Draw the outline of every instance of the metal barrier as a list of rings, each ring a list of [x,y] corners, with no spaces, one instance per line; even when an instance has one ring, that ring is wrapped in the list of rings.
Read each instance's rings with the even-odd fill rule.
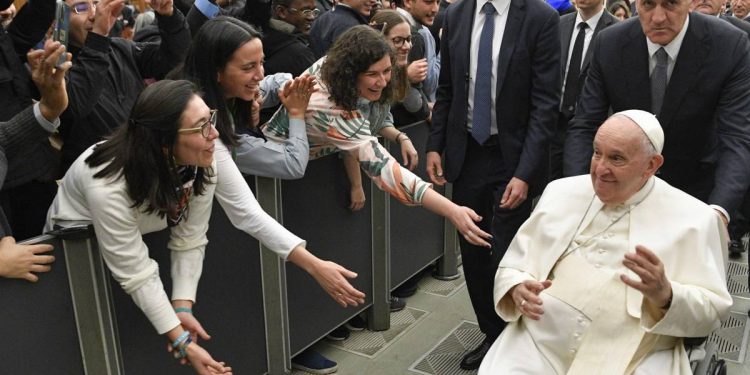
[[[236,374],[289,374],[291,358],[355,315],[367,309],[370,327],[377,330],[389,329],[390,323],[388,296],[393,288],[439,258],[438,273],[450,277],[456,273],[455,239],[450,223],[424,210],[391,203],[390,196],[369,184],[364,184],[368,204],[359,212],[348,211],[349,184],[341,161],[335,155],[310,162],[304,180],[284,181],[252,177],[247,179],[263,208],[293,232],[308,241],[308,248],[319,257],[336,262],[359,274],[352,284],[367,294],[365,305],[355,308],[342,309],[301,269],[288,265],[249,236],[233,227],[217,204],[213,210],[208,233],[209,240],[194,314],[213,339],[199,342],[215,357],[230,364]],[[99,254],[91,227],[38,237],[27,242],[54,244],[56,259],[51,272],[42,275],[36,284],[18,280],[0,279],[0,336],[7,343],[0,352],[0,374],[62,373],[108,375],[166,373],[192,373],[189,367],[179,365],[166,351],[164,338],[157,335],[145,316],[111,277]],[[171,289],[169,253],[167,248],[168,230],[143,236],[153,257],[158,263],[162,280],[167,291]],[[409,134],[418,150],[422,151],[428,130],[422,123],[401,129]],[[423,159],[417,173],[425,179]],[[396,156],[401,154],[393,145],[386,144]]]

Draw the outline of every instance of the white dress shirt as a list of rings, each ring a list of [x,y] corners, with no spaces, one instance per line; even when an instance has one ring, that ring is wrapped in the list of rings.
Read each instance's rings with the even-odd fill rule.
[[[498,58],[506,24],[508,12],[510,4],[510,0],[477,0],[471,37],[469,74],[470,74],[468,93],[468,106],[467,127],[470,131],[472,127],[474,96],[479,43],[486,16],[481,10],[485,3],[490,2],[495,8],[497,12],[494,19],[495,23],[492,47],[492,74],[490,78],[492,83],[491,88],[491,126],[490,135],[498,134],[496,114],[496,107]]]
[[[603,9],[586,21],[582,20],[580,13],[577,14],[573,29],[567,56],[565,74],[562,83],[561,102],[564,95],[565,83],[567,79],[567,75],[569,71],[570,63],[575,43],[577,39],[579,30],[578,26],[581,22],[585,22],[588,27],[585,32],[585,35],[582,52],[581,65],[583,64],[583,58],[586,54],[592,40],[595,29],[605,9]]]
[[[667,82],[668,83],[670,78],[683,41],[689,24],[689,17],[687,17],[682,29],[669,44],[663,46],[652,42],[646,37],[649,56],[649,77],[656,66],[657,62],[655,54],[659,49],[663,47],[667,53],[668,57]]]

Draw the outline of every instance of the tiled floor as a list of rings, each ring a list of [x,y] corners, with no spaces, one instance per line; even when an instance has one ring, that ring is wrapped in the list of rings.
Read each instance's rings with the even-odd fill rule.
[[[438,281],[426,276],[420,283],[420,289],[414,296],[407,299],[409,309],[399,317],[394,315],[394,320],[403,324],[394,324],[395,333],[379,333],[380,338],[376,338],[368,333],[356,334],[343,343],[320,342],[313,347],[339,364],[338,374],[347,375],[414,375],[421,374],[450,375],[470,375],[476,372],[460,370],[457,365],[464,349],[474,347],[481,339],[475,327],[473,314],[466,289],[462,278],[451,281]],[[724,339],[733,344],[725,346],[730,349],[723,355],[727,360],[727,375],[750,375],[750,355],[749,350],[730,352],[744,340],[728,327],[747,322],[747,313],[750,308],[750,295],[746,292],[747,276],[740,273],[747,271],[747,254],[743,254],[743,258],[730,268],[730,291],[735,295],[731,321],[725,324]],[[740,361],[734,362],[741,353],[745,357]],[[747,331],[746,326],[742,326],[743,333]],[[377,341],[380,346],[370,345]],[[731,273],[739,274],[732,277]]]

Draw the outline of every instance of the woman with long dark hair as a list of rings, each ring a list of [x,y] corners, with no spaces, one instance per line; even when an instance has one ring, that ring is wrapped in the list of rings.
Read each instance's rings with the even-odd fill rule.
[[[232,162],[220,166],[214,156],[219,135],[215,127],[216,112],[206,105],[191,82],[164,80],[149,86],[139,95],[127,123],[117,129],[110,139],[91,147],[76,160],[66,174],[48,214],[48,229],[86,220],[93,223],[100,251],[113,276],[141,309],[159,333],[166,335],[177,356],[186,360],[200,373],[229,373],[231,369],[216,361],[196,343],[197,339],[209,337],[192,313],[207,241],[206,234],[214,195],[234,226],[257,238],[274,252],[308,271],[333,298],[342,305],[363,303],[364,295],[352,287],[345,278],[357,275],[333,263],[320,260],[305,250],[305,242],[285,229],[260,208],[241,175]],[[156,263],[151,257],[141,235],[169,227],[173,286],[171,302],[164,291]],[[292,102],[307,101],[307,88],[293,84],[285,100]]]

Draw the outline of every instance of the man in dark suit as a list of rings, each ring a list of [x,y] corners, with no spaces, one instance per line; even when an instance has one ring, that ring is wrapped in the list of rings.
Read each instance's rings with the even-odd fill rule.
[[[492,251],[472,246],[462,237],[461,250],[467,287],[480,328],[486,337],[482,344],[463,358],[461,368],[476,369],[492,343],[506,325],[494,310],[492,285],[499,262],[516,231],[530,213],[531,203],[526,196],[542,189],[546,175],[548,145],[556,124],[559,104],[560,68],[559,18],[556,12],[541,0],[463,0],[452,5],[446,12],[441,41],[441,69],[431,132],[427,146],[427,170],[431,180],[439,186],[448,181],[453,183],[453,201],[474,209],[483,219],[480,226],[494,235]],[[441,155],[445,157],[445,170],[441,162]]]
[[[730,257],[739,257],[744,250],[744,246],[741,239],[750,227],[750,196],[746,193],[745,198],[742,204],[738,209],[734,218],[730,223],[728,228],[731,241],[729,249],[729,253]],[[743,31],[750,37],[750,23],[740,19],[722,14],[725,4],[724,0],[693,0],[691,6],[691,11],[695,11],[712,16],[717,16]]]
[[[689,14],[690,0],[638,0],[639,17],[613,26],[600,33],[593,46],[594,52],[588,76],[566,139],[564,169],[566,175],[585,174],[592,151],[592,136],[607,116],[609,110],[642,109],[656,114],[665,132],[664,154],[666,161],[659,176],[676,187],[712,205],[726,222],[739,205],[750,183],[750,96],[750,43],[746,34],[722,20],[695,12]],[[606,155],[616,169],[618,155]]]
[[[745,32],[746,32],[750,38],[750,22],[747,22],[735,17],[726,15],[723,12],[726,1],[722,0],[692,0],[691,7],[691,11],[696,11],[707,15],[720,17],[719,18],[726,21]]]
[[[565,136],[569,123],[575,112],[575,105],[586,77],[588,67],[591,57],[591,42],[601,30],[617,22],[616,18],[604,10],[603,2],[599,0],[577,0],[576,5],[577,11],[560,17],[560,28],[561,56],[562,98],[556,131],[550,143],[550,162],[549,181],[562,177],[562,164]]]

